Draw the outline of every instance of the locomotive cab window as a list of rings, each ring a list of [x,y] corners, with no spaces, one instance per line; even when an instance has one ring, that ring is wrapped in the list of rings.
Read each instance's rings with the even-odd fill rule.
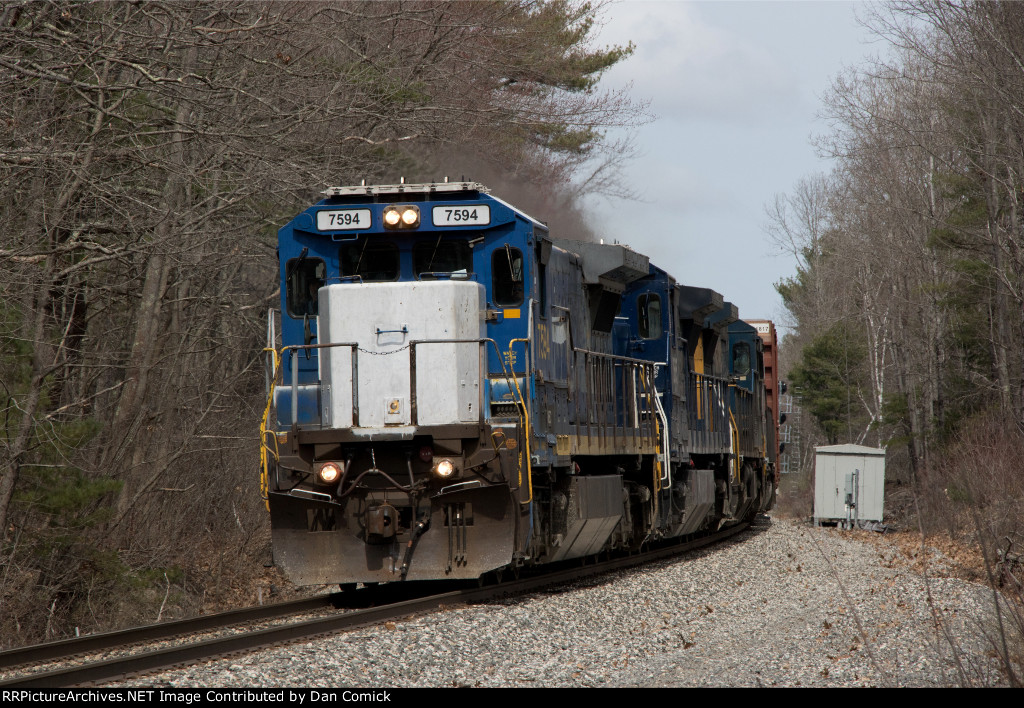
[[[733,346],[733,373],[738,376],[742,377],[746,377],[751,367],[750,348],[748,343],[744,342],[740,342]]]
[[[434,277],[435,274],[468,273],[472,268],[471,252],[467,240],[445,240],[440,238],[433,242],[417,242],[413,248],[413,256],[414,272],[419,279]]]
[[[494,304],[500,306],[514,306],[522,303],[524,294],[523,261],[522,253],[517,249],[506,246],[494,250],[492,257],[492,295]]]
[[[358,276],[364,281],[392,281],[397,279],[399,274],[399,252],[395,244],[384,242],[374,242],[367,238],[363,238],[359,242],[345,244],[340,251],[340,273],[342,277],[349,277]]]
[[[656,339],[661,337],[662,330],[661,304],[659,295],[651,293],[643,293],[638,298],[637,304],[638,326],[638,333],[642,339]]]
[[[297,318],[301,318],[306,315],[316,316],[318,312],[318,291],[325,283],[325,262],[318,258],[301,258],[289,260],[286,265],[286,279],[287,309],[290,316]]]

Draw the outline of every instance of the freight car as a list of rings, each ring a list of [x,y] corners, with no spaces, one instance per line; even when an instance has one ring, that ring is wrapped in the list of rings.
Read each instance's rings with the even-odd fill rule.
[[[764,344],[756,328],[739,320],[737,308],[712,289],[686,286],[628,246],[569,241],[551,235],[547,226],[473,182],[335,187],[279,230],[282,346],[276,346],[273,312],[268,323],[271,388],[262,424],[262,490],[270,512],[275,563],[298,584],[477,578],[489,572],[573,559],[606,551],[627,550],[751,518],[774,503],[777,452],[771,387],[765,387]]]

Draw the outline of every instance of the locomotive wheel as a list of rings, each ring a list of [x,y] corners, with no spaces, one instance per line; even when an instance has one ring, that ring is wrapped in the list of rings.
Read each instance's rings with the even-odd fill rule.
[[[481,574],[477,579],[477,583],[478,587],[482,588],[489,585],[500,585],[503,581],[507,567],[503,567]]]
[[[744,516],[744,520],[749,522],[753,520],[759,512],[761,504],[760,492],[761,488],[759,477],[753,468],[748,465],[744,465],[743,470],[745,499],[750,505],[748,511]]]

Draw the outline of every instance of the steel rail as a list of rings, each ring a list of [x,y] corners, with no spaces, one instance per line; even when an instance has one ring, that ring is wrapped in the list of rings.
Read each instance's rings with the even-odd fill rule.
[[[686,542],[602,561],[595,561],[593,557],[560,563],[555,570],[535,576],[483,587],[467,588],[351,612],[183,645],[161,648],[148,652],[14,678],[0,682],[0,686],[14,688],[48,687],[52,688],[112,682],[145,673],[186,666],[215,658],[318,637],[436,609],[443,605],[477,603],[524,593],[685,553],[725,540],[747,529],[750,524],[746,522],[715,532],[689,538]]]
[[[268,620],[331,606],[338,600],[339,592],[309,598],[239,609],[198,617],[165,622],[158,624],[53,641],[41,644],[0,651],[0,670],[7,670],[22,665],[64,659],[84,654],[114,649],[120,649],[132,644],[176,637],[204,631],[216,630],[250,622]]]

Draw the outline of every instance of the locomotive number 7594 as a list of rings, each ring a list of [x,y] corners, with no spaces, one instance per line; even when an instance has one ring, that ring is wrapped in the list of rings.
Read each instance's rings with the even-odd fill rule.
[[[490,207],[486,205],[474,204],[470,206],[449,205],[445,206],[435,206],[432,210],[432,218],[434,226],[445,226],[486,225],[490,223]]]

